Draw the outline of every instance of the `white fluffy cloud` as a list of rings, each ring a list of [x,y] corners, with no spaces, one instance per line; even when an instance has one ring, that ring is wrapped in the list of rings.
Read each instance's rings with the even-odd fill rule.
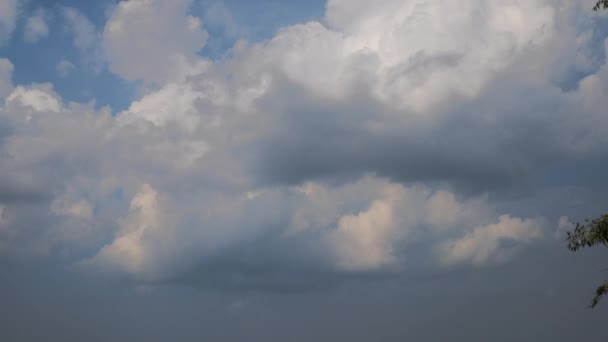
[[[120,2],[116,7],[106,25],[103,34],[104,45],[109,61],[110,69],[117,74],[129,80],[141,80],[149,82],[162,83],[182,76],[185,69],[189,68],[190,64],[196,53],[204,47],[207,39],[207,32],[203,30],[201,20],[187,13],[192,0],[163,1],[159,0],[129,0]]]
[[[120,114],[120,119],[133,121],[143,119],[157,126],[164,126],[171,123],[179,125],[185,130],[192,131],[196,129],[201,116],[196,107],[196,102],[205,94],[195,91],[190,84],[179,84],[171,83],[156,91],[144,96],[141,100],[133,102],[129,108],[124,112]]]
[[[326,95],[340,96],[353,82],[364,82],[374,97],[389,104],[427,114],[433,105],[451,97],[476,97],[494,75],[502,71],[527,52],[540,48],[554,37],[555,8],[546,1],[480,2],[474,1],[443,3],[387,0],[380,2],[330,0],[327,5],[326,19],[330,27],[315,22],[284,28],[269,45],[269,59],[277,58],[276,62],[290,78]]]
[[[61,101],[59,97],[52,92],[52,87],[49,85],[43,85],[32,87],[17,86],[6,99],[6,106],[21,106],[25,111],[30,110],[34,112],[59,112],[62,108]]]
[[[422,1],[329,1],[324,23],[314,21],[282,28],[271,40],[255,43],[239,42],[225,60],[211,61],[196,54],[205,45],[206,34],[199,19],[189,15],[190,1],[127,0],[116,5],[101,35],[78,13],[66,8],[65,16],[75,29],[75,44],[83,50],[95,50],[101,40],[112,71],[127,80],[143,80],[147,88],[125,111],[114,113],[63,101],[50,85],[6,86],[6,100],[1,110],[9,129],[0,133],[0,203],[12,222],[0,240],[49,251],[56,245],[88,246],[86,267],[148,280],[173,277],[211,262],[235,264],[252,254],[248,265],[273,260],[349,273],[399,269],[414,257],[411,250],[439,257],[438,263],[483,265],[508,259],[523,245],[543,239],[547,213],[512,209],[501,190],[511,185],[518,189],[556,164],[604,156],[608,145],[605,110],[606,67],[595,61],[588,30],[579,33],[579,20],[589,24],[589,17],[569,15],[578,9],[566,0],[563,7],[548,1],[468,1],[444,4]],[[571,91],[563,91],[559,80],[573,68],[588,73]],[[33,201],[36,215],[29,215],[19,201]],[[74,235],[77,225],[89,227]]]
[[[25,23],[24,32],[24,39],[30,43],[34,43],[45,37],[49,35],[49,28],[47,24],[46,14],[43,9],[39,9],[34,12],[34,14],[27,19]]]

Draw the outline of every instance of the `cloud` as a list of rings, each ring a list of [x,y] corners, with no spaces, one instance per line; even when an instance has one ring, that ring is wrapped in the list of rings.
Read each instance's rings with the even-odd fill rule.
[[[375,99],[399,108],[428,113],[445,99],[457,97],[477,97],[492,75],[505,69],[520,56],[548,42],[553,35],[555,9],[542,1],[533,1],[516,5],[472,2],[450,4],[385,1],[380,7],[359,1],[328,1],[326,17],[329,27],[313,22],[284,29],[273,39],[272,46],[283,51],[290,57],[276,61],[290,79],[330,96],[339,96],[353,82],[359,80],[369,84],[370,95]]]
[[[484,212],[488,210],[486,207],[487,198],[475,198],[463,201],[456,198],[454,193],[442,190],[435,193],[429,197],[425,212],[427,216],[430,227],[435,230],[439,230],[453,227],[464,222],[478,222],[484,219]]]
[[[131,202],[128,215],[121,221],[121,229],[113,242],[109,245],[102,248],[97,256],[90,260],[85,261],[85,263],[102,269],[111,268],[116,268],[130,274],[140,274],[148,268],[152,266],[151,254],[153,251],[149,249],[145,241],[151,239],[156,242],[167,242],[167,235],[163,236],[162,230],[168,228],[163,225],[161,214],[158,207],[158,195],[156,191],[148,185],[144,184],[141,189],[135,196]]]
[[[41,39],[47,37],[49,33],[49,28],[47,23],[46,14],[43,9],[40,8],[35,11],[33,15],[29,17],[26,21],[24,29],[24,38],[26,42],[31,43],[35,43]]]
[[[544,223],[542,219],[526,219],[514,218],[509,215],[501,215],[497,223],[478,227],[462,238],[443,243],[439,247],[442,262],[447,265],[465,262],[470,262],[476,265],[481,265],[491,262],[504,262],[506,258],[510,257],[515,247],[520,243],[527,243],[543,238],[543,227]]]
[[[394,220],[391,204],[385,201],[379,201],[372,203],[368,210],[361,212],[356,215],[346,215],[340,218],[336,232],[332,235],[335,245],[336,252],[338,256],[338,264],[345,269],[373,269],[380,266],[393,263],[394,259],[393,253],[390,247],[390,243],[393,239],[393,235],[397,224]]]
[[[205,13],[203,19],[204,23],[209,27],[217,28],[221,29],[227,38],[239,38],[245,36],[247,33],[247,29],[239,24],[235,19],[230,9],[228,8],[223,0],[216,0],[209,2],[205,2],[204,6],[205,8]]]
[[[355,273],[381,270],[392,271],[401,267],[408,254],[403,246],[427,239],[444,239],[446,229],[448,236],[468,231],[472,222],[487,221],[496,217],[492,209],[481,199],[453,203],[455,217],[449,222],[437,222],[437,197],[448,197],[455,201],[455,195],[444,190],[435,192],[423,187],[408,188],[379,179],[368,178],[336,187],[315,183],[281,191],[265,190],[258,193],[198,195],[196,204],[187,205],[168,193],[160,193],[145,183],[132,199],[128,215],[119,220],[120,229],[111,243],[102,248],[96,256],[83,263],[90,270],[101,270],[105,273],[129,275],[149,281],[174,278],[192,268],[206,269],[214,263],[240,263],[238,255],[231,255],[233,248],[253,248],[247,262],[271,273],[277,272],[275,263],[280,260],[303,266],[303,272],[316,272],[320,270]],[[240,275],[256,283],[255,275]],[[258,236],[266,236],[266,242],[258,241]],[[282,279],[281,272],[275,276]]]
[[[74,71],[76,67],[73,63],[65,59],[61,59],[57,64],[55,68],[60,77],[66,77]]]
[[[522,6],[459,4],[457,10],[450,10],[448,5],[426,3],[415,8],[410,3],[388,2],[384,6],[349,14],[359,7],[350,4],[344,9],[339,1],[328,3],[329,28],[315,22],[284,28],[260,53],[259,60],[269,60],[285,79],[276,78],[276,92],[282,92],[281,99],[265,101],[294,114],[277,117],[277,130],[268,132],[260,160],[260,173],[273,182],[298,183],[309,177],[342,177],[372,171],[400,181],[432,181],[445,180],[478,190],[499,186],[510,186],[526,175],[569,155],[580,153],[581,141],[570,141],[571,133],[562,130],[566,127],[584,130],[594,128],[564,123],[573,119],[571,113],[577,111],[580,95],[565,94],[551,82],[552,73],[565,68],[544,54],[550,50],[565,54],[573,48],[583,50],[589,48],[580,41],[560,41],[567,32],[561,24],[563,14],[543,1],[529,2]],[[527,134],[531,126],[543,122],[543,139]],[[348,16],[343,19],[331,19],[338,14]],[[428,33],[433,39],[424,39]]]
[[[603,158],[608,147],[605,110],[606,65],[595,61],[598,48],[584,37],[595,34],[589,19],[568,2],[564,7],[542,0],[507,3],[467,1],[455,5],[424,2],[386,1],[372,6],[364,1],[329,1],[324,22],[315,21],[284,27],[269,41],[236,43],[225,59],[213,61],[197,54],[208,38],[199,19],[189,14],[190,1],[128,0],[115,6],[102,33],[75,9],[63,9],[79,49],[98,55],[102,45],[111,71],[125,79],[143,81],[144,87],[126,110],[117,113],[65,101],[49,85],[9,86],[2,110],[0,184],[19,184],[0,199],[8,219],[2,239],[17,249],[50,252],[61,247],[75,248],[85,269],[145,281],[189,281],[210,286],[275,290],[331,283],[342,277],[407,272],[408,268],[489,264],[506,260],[525,246],[542,240],[546,220],[555,220],[568,205],[536,200],[553,196],[542,180],[556,166]],[[566,90],[561,81],[572,67],[587,71]],[[569,178],[556,185],[562,195]]]
[[[35,112],[59,112],[61,109],[61,101],[58,96],[52,93],[51,86],[43,86],[27,88],[22,86],[17,86],[6,99],[6,104],[9,106],[19,106],[25,109]]]
[[[75,195],[69,194],[71,195],[66,194],[65,196],[58,196],[51,204],[51,211],[57,214],[62,215],[84,219],[90,219],[93,217],[93,213],[94,209],[90,203],[85,199],[75,199]]]
[[[9,39],[15,27],[16,20],[19,12],[19,0],[2,0],[0,3],[0,45],[4,45]]]
[[[566,234],[566,232],[571,232],[575,228],[575,224],[569,220],[570,219],[566,216],[561,216],[558,221],[557,230],[556,228],[555,234],[555,238],[557,239],[561,239],[565,238]]]
[[[134,101],[127,110],[120,115],[121,119],[134,121],[135,120],[142,119],[160,127],[173,123],[180,125],[184,130],[191,131],[196,130],[200,120],[200,116],[195,105],[198,100],[204,96],[201,92],[195,90],[188,84],[179,84],[171,83],[156,91],[148,94],[138,101]]]
[[[73,36],[73,43],[75,47],[80,53],[83,59],[83,63],[98,71],[103,67],[105,58],[101,43],[101,34],[97,29],[92,21],[85,15],[75,8],[69,7],[61,7],[61,11],[68,30]]]
[[[12,90],[13,86],[12,79],[12,75],[14,67],[10,60],[1,57],[0,62],[0,100],[7,96]]]
[[[5,207],[5,213],[10,219],[1,238],[7,250],[16,255],[48,255],[59,249],[74,251],[84,248],[93,248],[106,233],[100,226],[106,229],[115,225],[114,220],[109,223],[100,215],[96,215],[93,220],[83,220],[88,213],[85,204],[86,196],[78,195],[90,192],[82,180],[84,172],[90,175],[91,167],[86,160],[92,161],[86,154],[94,153],[91,148],[101,141],[94,138],[104,134],[99,131],[104,121],[104,114],[97,113],[89,105],[65,104],[48,83],[28,86],[17,86],[7,98],[0,110],[3,118],[2,127],[6,128],[1,137],[0,144],[3,160],[0,179],[0,201]],[[82,163],[73,164],[79,157]],[[72,189],[68,196],[68,189]]]
[[[128,80],[141,80],[154,83],[162,83],[178,78],[182,75],[184,68],[188,68],[198,51],[204,47],[207,39],[207,33],[202,27],[201,19],[187,14],[191,0],[181,0],[169,2],[154,0],[131,0],[120,2],[115,8],[104,29],[103,36],[103,42],[108,58],[111,71]]]

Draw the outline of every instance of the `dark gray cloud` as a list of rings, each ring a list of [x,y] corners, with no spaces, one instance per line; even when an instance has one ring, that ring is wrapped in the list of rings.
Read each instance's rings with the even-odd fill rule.
[[[48,200],[52,196],[46,191],[35,186],[21,185],[17,180],[11,179],[0,181],[0,202],[5,203],[17,203],[38,202]]]
[[[447,183],[465,190],[472,190],[477,192],[500,191],[518,186],[541,174],[550,173],[552,168],[589,159],[605,158],[608,148],[605,141],[598,141],[587,150],[581,151],[575,146],[589,136],[595,128],[579,118],[589,115],[581,112],[576,101],[558,89],[531,87],[520,82],[506,74],[490,84],[474,100],[462,99],[451,102],[449,107],[442,111],[428,114],[433,118],[423,117],[386,107],[363,94],[355,93],[345,101],[335,102],[312,96],[303,89],[284,82],[278,86],[280,97],[289,99],[273,125],[274,131],[262,139],[256,166],[259,176],[265,183],[300,184],[308,180],[320,179],[346,182],[367,173],[377,174],[403,183],[420,182]],[[381,123],[382,127],[376,130],[371,127],[375,123]]]

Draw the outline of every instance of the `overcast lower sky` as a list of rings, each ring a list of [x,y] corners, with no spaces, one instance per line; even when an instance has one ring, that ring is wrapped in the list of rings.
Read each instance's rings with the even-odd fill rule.
[[[577,222],[608,211],[608,64],[608,15],[591,11],[591,0],[316,0],[312,1],[244,0],[160,0],[88,1],[0,0],[0,341],[607,341],[607,303],[588,309],[594,287],[608,275],[604,249],[568,253],[564,234]]]

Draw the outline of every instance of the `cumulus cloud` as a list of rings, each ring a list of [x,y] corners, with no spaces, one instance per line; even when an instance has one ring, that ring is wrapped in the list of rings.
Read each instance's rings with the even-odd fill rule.
[[[485,212],[487,211],[486,204],[487,198],[475,198],[467,200],[459,200],[454,193],[446,191],[438,191],[429,197],[425,212],[430,227],[435,230],[439,230],[452,227],[463,222],[478,222],[484,219]]]
[[[464,237],[456,240],[448,241],[439,246],[442,262],[447,265],[465,262],[471,262],[476,265],[482,265],[489,262],[501,262],[510,256],[514,249],[520,243],[527,243],[543,238],[543,219],[524,219],[514,218],[508,215],[501,215],[497,223],[478,227]]]
[[[0,199],[10,220],[0,240],[48,252],[58,245],[87,246],[85,268],[149,281],[182,278],[200,272],[255,286],[299,269],[302,274],[358,274],[377,271],[400,272],[413,260],[438,258],[439,265],[479,265],[505,261],[523,246],[543,239],[546,223],[556,212],[533,205],[519,206],[522,188],[534,197],[530,184],[556,165],[605,156],[608,145],[605,106],[608,75],[604,63],[597,62],[597,47],[584,37],[594,33],[588,17],[567,0],[562,7],[550,1],[463,1],[457,5],[420,1],[328,1],[325,19],[284,27],[266,42],[237,42],[226,59],[215,61],[196,55],[208,38],[200,20],[189,13],[190,1],[129,0],[118,3],[101,33],[75,10],[65,9],[65,16],[75,29],[75,45],[90,52],[102,44],[111,70],[123,79],[143,81],[146,86],[126,110],[117,113],[63,101],[50,85],[10,86],[2,110],[7,129],[0,131]],[[564,87],[563,78],[573,69],[586,71],[571,87]],[[19,184],[12,192],[32,195],[2,197],[2,184]],[[16,205],[17,197],[34,208]]]
[[[184,266],[196,267],[207,259],[232,258],[224,252],[244,243],[253,244],[259,234],[276,232],[276,241],[268,245],[262,244],[259,248],[275,250],[276,254],[288,253],[285,257],[304,265],[320,264],[327,269],[350,272],[362,272],[380,269],[392,269],[403,261],[405,252],[399,250],[413,231],[413,242],[425,236],[438,237],[437,220],[428,214],[435,209],[436,196],[447,196],[454,198],[453,194],[442,191],[434,192],[424,187],[407,188],[381,179],[369,177],[356,182],[339,186],[309,183],[302,187],[292,187],[279,191],[268,189],[231,195],[224,193],[198,194],[196,204],[185,205],[169,193],[160,193],[145,183],[133,197],[127,217],[119,220],[120,229],[112,243],[102,248],[96,256],[83,264],[91,268],[102,268],[104,272],[128,274],[147,280],[178,276]],[[460,207],[454,219],[442,229],[452,228],[452,233],[466,231],[471,221],[465,214],[479,209],[474,217],[494,217],[492,210],[480,198],[473,201],[456,204]],[[318,256],[296,253],[301,248],[315,249]],[[292,255],[273,244],[292,247]]]
[[[191,4],[190,0],[167,1],[149,0],[131,0],[120,2],[114,10],[104,29],[103,36],[103,42],[109,61],[110,69],[115,73],[128,80],[142,80],[147,82],[160,83],[179,78],[189,67],[197,52],[203,48],[207,39],[207,32],[203,29],[201,20],[188,14],[188,9]]]
[[[326,18],[329,27],[313,22],[288,28],[275,37],[272,45],[284,50],[291,44],[288,56],[279,64],[290,78],[328,95],[338,96],[348,84],[360,77],[369,84],[371,95],[382,102],[428,115],[428,110],[445,99],[452,97],[475,97],[494,74],[506,68],[520,56],[546,43],[553,35],[555,9],[544,1],[531,1],[517,4],[476,2],[450,3],[383,1],[381,5],[360,1],[330,0],[327,4]]]
[[[338,226],[332,237],[335,244],[336,252],[338,256],[338,264],[345,269],[373,269],[379,266],[390,264],[394,262],[393,252],[390,244],[397,229],[398,224],[395,220],[391,203],[387,201],[375,201],[367,210],[354,215],[346,215],[340,218],[338,222]]]
[[[170,83],[159,90],[148,94],[138,101],[134,101],[126,111],[120,115],[122,120],[136,120],[143,119],[157,126],[164,126],[171,123],[175,123],[187,131],[191,131],[196,129],[201,116],[196,107],[196,102],[205,95],[199,91],[195,91],[190,84],[180,84]]]
[[[34,112],[59,112],[62,106],[59,97],[52,92],[52,85],[42,85],[38,86],[30,87],[19,86],[14,89],[6,99],[6,106],[18,106],[26,110]]]
[[[162,236],[162,229],[170,228],[164,226],[158,206],[158,195],[156,191],[148,185],[144,184],[141,189],[135,196],[131,202],[128,215],[121,222],[121,229],[113,242],[101,249],[97,257],[85,262],[91,264],[108,263],[111,265],[94,265],[103,268],[117,268],[133,274],[140,274],[147,267],[151,267],[150,255],[153,251],[144,242],[151,238],[154,242],[165,243],[167,236]]]
[[[33,15],[29,17],[26,21],[24,29],[24,38],[26,42],[30,43],[34,43],[45,37],[49,35],[49,28],[47,23],[46,14],[43,9],[40,8],[35,11]]]
[[[429,181],[450,179],[463,185],[488,187],[511,185],[523,176],[568,155],[581,152],[582,141],[569,140],[572,135],[563,128],[574,127],[572,112],[578,111],[580,95],[565,94],[550,81],[549,66],[556,66],[552,73],[564,68],[545,55],[547,50],[570,51],[566,42],[585,50],[580,41],[563,41],[562,24],[564,14],[545,1],[533,1],[520,6],[507,6],[503,4],[458,4],[458,9],[449,9],[450,5],[425,3],[414,8],[412,2],[389,2],[385,5],[350,14],[359,7],[329,2],[328,22],[337,21],[333,30],[316,22],[285,28],[267,45],[261,60],[273,60],[286,79],[277,80],[285,90],[284,98],[298,91],[299,97],[310,96],[306,101],[289,101],[281,110],[299,113],[280,117],[276,135],[267,135],[269,148],[262,153],[261,172],[273,181],[298,182],[312,174],[323,177],[372,171],[403,181],[425,179]],[[536,122],[543,122],[543,141],[537,141],[525,131]],[[342,25],[332,12],[344,8],[351,21]],[[324,121],[322,130],[315,124]],[[554,108],[547,107],[547,103],[556,103]]]

